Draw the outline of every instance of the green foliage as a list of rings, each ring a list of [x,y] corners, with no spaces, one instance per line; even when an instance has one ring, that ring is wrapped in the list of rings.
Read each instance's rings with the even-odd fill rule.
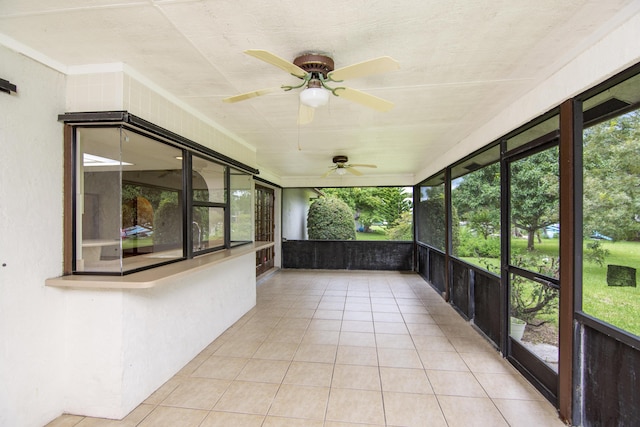
[[[481,208],[471,214],[469,220],[469,224],[474,231],[479,234],[486,240],[489,236],[499,231],[500,220],[499,211],[492,210],[485,208]]]
[[[310,207],[308,213],[307,224],[309,239],[316,240],[355,240],[355,224],[352,212],[348,205],[341,200],[335,197],[320,197],[313,202]]]
[[[610,251],[604,248],[599,240],[595,240],[586,244],[586,251],[584,251],[584,257],[586,261],[597,263],[600,267],[604,267],[605,257],[609,255]]]
[[[452,191],[452,204],[457,210],[461,220],[469,222],[473,222],[473,217],[482,211],[486,221],[482,221],[481,215],[476,218],[478,227],[482,222],[487,223],[495,227],[499,226],[500,214],[500,172],[499,163],[494,163],[463,176],[457,180],[458,184]]]
[[[461,257],[492,258],[500,258],[500,239],[497,237],[493,237],[487,238],[479,237],[466,227],[460,227],[459,244],[453,248],[456,256]]]
[[[402,213],[411,211],[412,205],[410,199],[410,195],[406,193],[403,187],[349,187],[347,188],[324,188],[323,192],[327,195],[333,196],[338,198],[345,202],[352,210],[355,218],[363,225],[365,231],[369,231],[372,225],[376,223],[386,223],[390,226],[395,225],[400,219]]]
[[[412,212],[404,212],[394,226],[388,228],[387,233],[389,240],[404,241],[409,241],[413,240],[413,229]]]
[[[557,312],[558,306],[558,298],[559,294],[557,289],[548,284],[536,282],[530,280],[516,274],[512,274],[510,279],[511,285],[511,316],[521,319],[531,324],[535,318],[545,314],[549,314]],[[512,261],[515,266],[528,270],[535,271],[546,276],[557,278],[559,277],[559,258],[542,256],[528,252],[529,253],[517,254]]]
[[[549,284],[533,281],[516,274],[511,274],[510,281],[511,285],[510,292],[510,315],[534,325],[534,319],[549,318],[553,323],[557,322],[558,299],[559,295],[558,290]],[[535,252],[526,251],[515,254],[512,258],[512,264],[523,269],[537,272],[548,277],[559,278],[559,258]],[[499,264],[493,258],[481,258],[477,262],[488,270],[499,274]],[[538,326],[547,322],[543,321],[534,326]]]
[[[597,231],[616,240],[640,240],[640,222],[638,218],[640,211],[640,109],[585,129],[583,138],[584,187],[584,236],[589,236],[592,232]]]
[[[250,241],[255,226],[252,221],[252,191],[236,188],[231,192],[230,199],[230,210],[231,214],[230,233],[231,241]]]
[[[436,248],[445,251],[446,225],[444,185],[436,185],[438,186],[427,187],[421,197],[420,205],[418,213],[419,231],[420,231],[419,240]]]
[[[559,219],[559,175],[558,148],[554,147],[511,163],[511,186],[510,190],[511,218],[512,225],[527,231],[528,235],[527,250],[534,251],[534,238],[537,231],[549,225],[557,223]]]

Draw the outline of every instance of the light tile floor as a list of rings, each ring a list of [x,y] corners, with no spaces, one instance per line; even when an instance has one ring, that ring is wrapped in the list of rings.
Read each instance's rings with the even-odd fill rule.
[[[154,426],[187,427],[263,427],[470,426],[562,426],[553,407],[421,278],[414,274],[391,272],[300,271],[283,270],[261,281],[257,289],[257,306],[213,342],[123,420],[119,421],[64,415],[51,422],[48,427]]]

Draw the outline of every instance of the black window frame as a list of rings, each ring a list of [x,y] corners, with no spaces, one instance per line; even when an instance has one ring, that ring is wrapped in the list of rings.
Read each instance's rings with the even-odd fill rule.
[[[58,121],[63,122],[68,128],[65,132],[65,145],[67,152],[65,166],[65,185],[70,187],[65,192],[65,209],[71,211],[64,214],[72,219],[65,233],[65,274],[103,276],[123,276],[196,257],[205,254],[231,248],[230,235],[230,172],[232,167],[252,178],[260,172],[256,169],[217,152],[205,146],[124,111],[111,111],[107,112],[81,112],[65,113],[58,116]],[[75,188],[77,177],[76,151],[77,145],[76,136],[78,128],[121,128],[129,132],[137,133],[153,140],[182,150],[182,188],[180,193],[183,223],[183,257],[151,265],[118,272],[84,271],[76,271],[76,222],[77,218],[75,198]],[[192,158],[193,154],[208,161],[224,166],[225,203],[194,201],[191,190]],[[190,224],[193,218],[192,211],[195,206],[223,208],[225,221],[224,228],[224,245],[194,251]],[[254,243],[251,241],[235,243],[233,247]]]

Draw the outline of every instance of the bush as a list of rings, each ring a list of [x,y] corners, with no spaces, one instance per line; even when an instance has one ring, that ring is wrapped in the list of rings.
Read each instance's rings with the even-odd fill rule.
[[[352,211],[346,203],[339,199],[332,197],[320,197],[313,202],[310,207],[307,219],[307,224],[309,239],[316,240],[356,240],[355,223]]]
[[[401,216],[396,225],[395,225],[387,230],[387,234],[390,240],[405,241],[413,241],[413,233],[412,212],[403,212]]]
[[[601,267],[604,267],[605,258],[610,255],[610,250],[603,248],[601,243],[598,239],[586,244],[587,249],[584,253],[584,258],[588,261],[593,262],[597,264]]]
[[[462,257],[489,258],[500,258],[500,239],[492,237],[485,238],[477,236],[466,228],[461,228],[459,235],[459,245],[455,247],[457,256]]]

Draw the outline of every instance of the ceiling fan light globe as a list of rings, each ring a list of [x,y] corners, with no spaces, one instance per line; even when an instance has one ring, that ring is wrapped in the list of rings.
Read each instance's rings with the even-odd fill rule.
[[[307,88],[300,92],[300,102],[305,105],[314,108],[320,107],[325,105],[328,103],[330,92],[323,88],[318,88],[310,87],[312,88]]]
[[[342,176],[346,174],[346,170],[343,168],[337,168],[336,171],[337,174]]]

